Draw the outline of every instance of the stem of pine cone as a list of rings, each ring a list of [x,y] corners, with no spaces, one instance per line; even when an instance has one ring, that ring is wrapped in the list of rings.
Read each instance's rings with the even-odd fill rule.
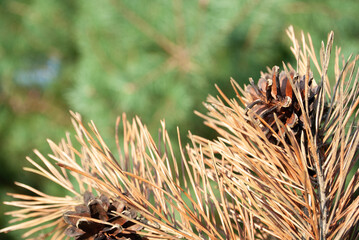
[[[324,159],[325,159],[320,153],[318,145],[318,135],[315,135],[314,138],[315,142],[314,143],[315,149],[312,149],[312,153],[316,153],[314,161],[316,171],[317,175],[318,190],[320,210],[319,228],[320,232],[320,240],[324,240],[326,239],[327,231],[327,211],[328,213],[327,204],[327,198],[325,190],[326,189],[325,184],[325,180],[322,167]],[[322,76],[322,81],[320,89],[320,93],[318,95],[319,100],[317,108],[317,112],[321,112],[324,102],[324,97],[323,78]],[[321,116],[317,116],[316,119],[316,126],[318,129]],[[320,115],[322,114],[317,114]]]
[[[327,220],[328,212],[326,190],[325,177],[323,174],[323,170],[322,166],[323,162],[323,158],[318,154],[318,158],[315,162],[316,166],[318,183],[319,187],[318,192],[319,190],[320,210],[320,240],[325,240],[327,235]],[[324,107],[324,86],[325,78],[327,74],[329,64],[330,56],[334,38],[334,33],[330,31],[325,49],[324,48],[324,44],[322,41],[322,48],[321,52],[323,52],[323,56],[322,67],[323,70],[321,76],[321,92],[319,95],[320,101],[319,105],[320,109],[319,118],[316,118],[317,122],[316,127],[320,126],[318,119],[322,119]],[[317,140],[318,135],[316,135]]]
[[[325,183],[323,174],[321,166],[318,166],[317,164],[316,168],[320,171],[317,172],[319,189],[320,207],[321,214],[320,223],[320,240],[325,240],[326,238],[326,233],[327,225],[326,227],[327,221],[327,204],[326,206],[327,198],[325,192]]]

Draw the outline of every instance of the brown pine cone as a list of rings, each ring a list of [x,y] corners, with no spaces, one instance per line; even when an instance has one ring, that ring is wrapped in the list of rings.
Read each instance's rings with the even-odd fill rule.
[[[139,240],[146,239],[135,233],[144,227],[136,223],[132,222],[113,213],[115,211],[127,216],[128,218],[138,220],[136,211],[127,206],[126,205],[125,201],[119,199],[113,200],[103,195],[95,198],[93,194],[89,192],[84,192],[84,204],[75,207],[75,211],[66,211],[63,216],[64,220],[69,226],[65,232],[68,237],[73,237],[77,240]],[[126,234],[122,231],[126,230]]]
[[[273,143],[278,144],[278,140],[270,129],[258,120],[257,114],[261,118],[280,136],[284,133],[283,129],[279,129],[275,121],[274,113],[284,125],[290,127],[299,140],[304,124],[304,120],[300,106],[298,101],[302,101],[304,106],[306,77],[308,77],[308,99],[309,117],[312,118],[313,104],[317,94],[317,86],[313,80],[312,72],[307,76],[297,74],[292,68],[289,72],[281,71],[279,74],[279,67],[274,66],[270,72],[262,74],[256,86],[251,78],[250,81],[250,85],[246,87],[247,108],[247,115],[251,112],[256,114],[252,115],[259,121],[256,122],[266,134],[267,138]],[[290,77],[293,83],[299,91],[301,96],[301,100],[297,98],[294,93],[288,77]],[[313,119],[310,119],[310,125]]]

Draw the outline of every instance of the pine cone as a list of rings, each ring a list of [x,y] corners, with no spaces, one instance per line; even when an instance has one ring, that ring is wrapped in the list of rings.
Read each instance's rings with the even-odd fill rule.
[[[304,101],[305,97],[305,89],[306,77],[308,77],[308,105],[310,113],[313,111],[313,104],[317,94],[317,86],[313,80],[312,72],[307,76],[298,74],[292,68],[289,72],[281,71],[279,75],[279,66],[274,66],[269,73],[263,73],[256,86],[251,78],[250,81],[250,85],[246,87],[247,97],[248,103],[246,107],[248,115],[249,111],[256,113],[255,120],[257,115],[263,119],[280,137],[283,133],[282,129],[279,129],[275,121],[274,113],[284,125],[290,127],[296,135],[298,139],[303,128],[304,121],[301,108],[300,109],[299,101]],[[278,142],[272,131],[258,120],[259,125],[266,134],[267,138],[273,143],[277,144]],[[301,100],[298,99],[294,93],[288,77],[290,77],[293,83],[299,91],[301,96]],[[309,114],[309,117],[312,118],[314,114]],[[313,121],[310,118],[310,124]]]
[[[75,237],[76,240],[120,240],[139,240],[146,239],[135,233],[143,228],[142,226],[136,223],[132,222],[113,213],[113,211],[121,213],[132,219],[138,220],[136,211],[127,206],[126,205],[125,201],[117,199],[115,200],[111,200],[104,195],[95,198],[91,192],[84,192],[84,204],[75,207],[75,211],[66,211],[63,216],[65,222],[70,225],[65,232],[68,237]],[[127,229],[126,233],[122,232]]]

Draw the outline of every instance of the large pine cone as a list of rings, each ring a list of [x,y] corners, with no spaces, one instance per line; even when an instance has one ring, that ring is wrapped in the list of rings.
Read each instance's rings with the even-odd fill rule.
[[[125,201],[119,199],[111,200],[107,197],[103,195],[95,198],[91,192],[84,192],[84,204],[75,207],[75,211],[66,211],[63,216],[64,220],[69,226],[65,232],[68,237],[73,237],[77,240],[139,240],[146,239],[135,233],[144,227],[138,224],[114,214],[113,211],[121,213],[132,219],[140,220],[137,216],[137,212],[126,205]]]
[[[317,95],[317,86],[313,80],[312,72],[305,75],[298,75],[292,68],[289,72],[281,71],[279,74],[279,67],[275,66],[267,73],[263,73],[256,86],[251,78],[250,81],[250,85],[246,87],[247,108],[247,114],[255,112],[254,118],[258,120],[257,123],[266,134],[267,138],[273,143],[277,144],[278,140],[270,129],[259,121],[257,116],[261,117],[280,137],[284,133],[283,129],[279,129],[275,121],[274,113],[284,125],[290,127],[296,135],[298,141],[300,137],[304,124],[304,120],[299,101],[302,101],[304,106],[306,77],[307,78],[308,90],[309,125],[313,120],[313,116],[312,112],[314,107],[314,101]],[[294,85],[300,91],[298,91],[302,99],[298,99],[294,93],[288,77],[290,77]]]

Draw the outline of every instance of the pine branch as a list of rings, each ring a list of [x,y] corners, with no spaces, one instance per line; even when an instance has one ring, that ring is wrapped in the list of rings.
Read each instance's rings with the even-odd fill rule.
[[[79,114],[71,112],[77,143],[73,144],[69,134],[58,144],[48,141],[53,153],[46,157],[36,150],[38,161],[26,158],[34,166],[23,170],[40,175],[64,188],[70,196],[62,197],[51,196],[25,184],[15,184],[30,191],[32,195],[10,194],[15,200],[4,203],[20,209],[6,213],[14,217],[13,225],[0,230],[4,232],[27,229],[23,237],[27,238],[41,231],[37,237],[56,239],[71,237],[78,239],[290,239],[320,240],[325,239],[356,239],[359,219],[359,170],[351,176],[359,158],[358,106],[359,102],[359,73],[356,63],[358,56],[339,62],[340,49],[336,49],[334,69],[335,83],[332,89],[329,60],[333,43],[333,32],[329,34],[327,44],[322,43],[320,58],[316,57],[311,38],[302,34],[300,46],[291,26],[287,32],[293,43],[292,51],[297,61],[297,69],[283,62],[283,71],[277,65],[262,72],[257,84],[252,78],[249,85],[242,88],[232,78],[231,83],[239,100],[228,98],[217,86],[219,97],[209,96],[205,105],[208,110],[207,115],[197,113],[205,120],[205,124],[218,133],[218,138],[213,140],[189,134],[191,145],[182,146],[178,128],[179,153],[175,154],[164,122],[161,123],[158,143],[153,139],[147,128],[138,117],[128,121],[125,114],[122,115],[122,129],[120,117],[116,122],[116,142],[118,153],[114,154],[109,148],[93,122],[85,126]],[[320,77],[319,84],[315,81],[313,71],[317,71]],[[130,14],[129,19],[138,23],[143,22]],[[178,16],[179,23],[183,17]]]

